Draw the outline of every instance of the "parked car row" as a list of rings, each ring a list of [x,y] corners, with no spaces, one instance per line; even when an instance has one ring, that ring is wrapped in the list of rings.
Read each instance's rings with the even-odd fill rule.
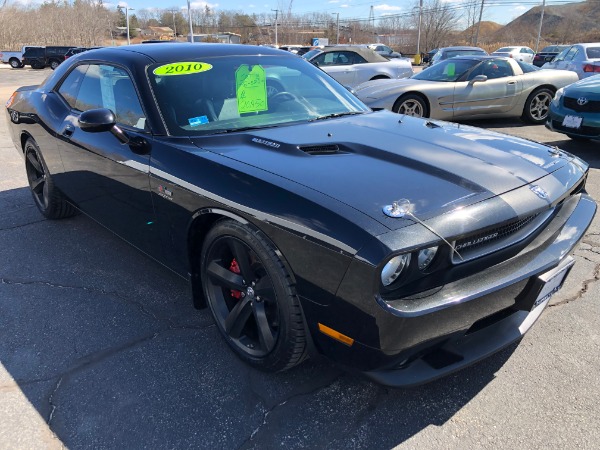
[[[80,210],[189,281],[195,307],[209,307],[218,330],[233,353],[251,366],[266,371],[282,371],[300,364],[309,356],[320,354],[388,386],[408,386],[430,381],[473,364],[519,340],[535,323],[576,262],[571,255],[593,220],[597,206],[585,190],[589,165],[572,154],[527,140],[462,125],[374,111],[320,69],[295,56],[270,48],[225,44],[195,45],[164,44],[101,49],[69,59],[39,86],[20,87],[5,104],[9,131],[23,162],[33,200],[42,215],[50,219],[66,218]],[[461,101],[468,99],[468,91],[486,90],[501,79],[516,105],[540,91],[530,78],[553,75],[576,78],[573,73],[541,70],[512,58],[465,56],[443,61],[423,71],[418,83],[465,87]],[[336,54],[324,51],[316,55],[323,69]],[[391,79],[368,82],[382,87],[403,81]],[[282,91],[269,93],[268,85],[277,80]],[[394,61],[376,61],[383,66],[395,67]],[[492,75],[496,70],[510,70],[512,74]]]
[[[24,46],[20,52],[0,52],[0,59],[4,63],[10,64],[12,68],[18,69],[28,65],[35,69],[41,69],[48,67],[55,69],[69,57],[81,52],[100,47],[53,46]]]

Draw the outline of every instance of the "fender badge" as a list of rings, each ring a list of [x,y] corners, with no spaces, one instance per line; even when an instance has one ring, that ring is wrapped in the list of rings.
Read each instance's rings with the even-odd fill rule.
[[[158,191],[158,195],[166,199],[171,200],[172,200],[172,198],[173,192],[167,188],[161,185],[158,185],[157,189]]]
[[[544,199],[548,199],[548,194],[544,189],[537,185],[533,185],[529,187],[530,190],[536,194],[539,198]]]

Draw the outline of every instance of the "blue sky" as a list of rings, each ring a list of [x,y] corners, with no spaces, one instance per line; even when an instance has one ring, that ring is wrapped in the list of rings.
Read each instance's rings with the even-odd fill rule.
[[[316,12],[329,13],[335,16],[338,12],[341,20],[351,18],[368,19],[372,5],[375,18],[391,14],[401,14],[410,12],[415,5],[417,0],[390,0],[386,2],[378,2],[362,0],[295,0],[292,4],[292,12],[298,14]],[[258,14],[267,13],[274,14],[273,10],[277,9],[287,11],[290,5],[289,1],[273,0],[269,2],[262,0],[249,0],[245,2],[238,0],[231,0],[197,1],[192,0],[191,4],[193,9],[203,9],[207,5],[213,9],[242,11],[249,14],[254,13]],[[537,4],[534,0],[517,3],[513,0],[491,0],[497,4],[504,1],[509,4],[505,6],[485,6],[482,20],[489,20],[504,24],[509,22]],[[126,0],[118,3],[137,9],[154,7],[159,8],[180,8],[187,9],[187,0],[176,1],[168,0]],[[454,5],[460,5],[464,0],[444,0]]]

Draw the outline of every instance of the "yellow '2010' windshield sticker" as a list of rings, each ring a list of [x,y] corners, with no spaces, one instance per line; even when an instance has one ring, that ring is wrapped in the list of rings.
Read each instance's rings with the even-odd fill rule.
[[[239,114],[246,113],[264,111],[268,110],[267,100],[266,77],[265,69],[259,65],[254,65],[251,70],[249,66],[244,64],[239,67],[235,72],[236,88],[236,95]]]
[[[158,67],[153,70],[153,74],[163,76],[186,75],[198,73],[207,71],[212,69],[212,65],[206,63],[198,62],[179,62],[162,65]]]

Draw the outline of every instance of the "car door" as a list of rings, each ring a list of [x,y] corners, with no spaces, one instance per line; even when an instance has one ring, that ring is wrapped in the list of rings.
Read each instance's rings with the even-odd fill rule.
[[[160,248],[154,228],[155,217],[151,198],[149,178],[149,162],[152,137],[148,130],[144,112],[131,77],[124,68],[106,64],[84,64],[76,67],[64,80],[57,92],[64,100],[67,107],[63,122],[58,131],[59,150],[65,170],[58,179],[60,189],[83,211],[97,221],[145,252],[157,257]],[[109,131],[92,133],[81,130],[78,120],[82,112],[99,108],[108,108],[114,112],[118,127],[132,139],[142,139],[147,143],[141,149],[123,143]]]
[[[522,89],[522,81],[515,75],[510,62],[504,59],[487,59],[469,73],[465,81],[455,82],[453,110],[453,118],[462,118],[490,114],[501,114],[510,110],[515,104]],[[487,77],[486,81],[474,81],[477,75],[483,75]]]
[[[354,86],[356,83],[356,71],[353,67],[353,56],[348,54],[353,52],[339,51],[323,52],[317,56],[310,62],[317,63],[319,67],[343,85],[348,86]]]

